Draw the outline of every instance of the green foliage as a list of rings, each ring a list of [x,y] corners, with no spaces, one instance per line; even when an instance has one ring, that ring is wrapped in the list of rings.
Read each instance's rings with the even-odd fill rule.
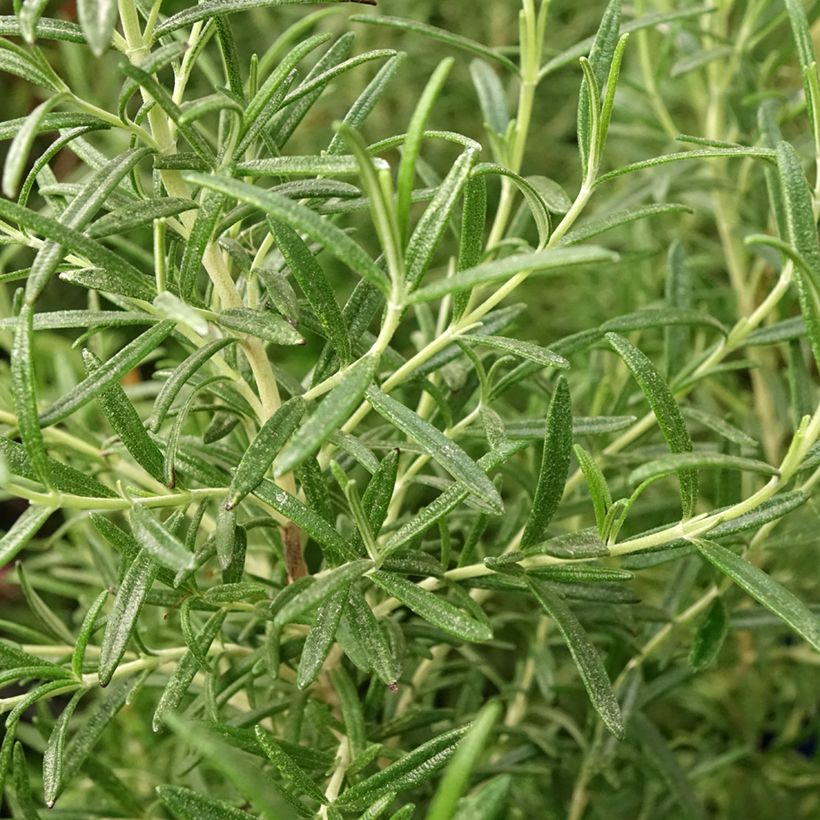
[[[80,0],[76,5],[17,0],[0,17],[0,188],[0,590],[5,608],[0,623],[0,816],[76,817],[457,819],[816,816],[820,615],[814,547],[820,470],[820,243],[820,91],[814,47],[818,3],[729,0],[709,6],[660,2],[385,0],[364,16],[347,0],[328,0],[312,11],[304,0]]]

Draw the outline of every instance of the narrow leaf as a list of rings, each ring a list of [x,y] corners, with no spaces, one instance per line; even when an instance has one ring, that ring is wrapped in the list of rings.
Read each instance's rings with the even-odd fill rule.
[[[102,686],[108,685],[124,653],[142,607],[156,577],[158,566],[156,561],[146,549],[142,549],[129,567],[119,587],[112,610],[108,618],[100,652],[99,671],[99,679]]]
[[[109,387],[111,383],[120,379],[140,363],[143,359],[157,348],[171,332],[176,324],[174,320],[164,320],[148,330],[115,354],[72,389],[55,402],[40,415],[41,426],[49,426],[58,422],[70,415]]]
[[[94,55],[98,57],[102,56],[108,48],[111,42],[113,30],[118,18],[117,4],[115,0],[78,0],[77,7],[80,24],[84,35]]]
[[[792,593],[760,569],[719,544],[709,541],[698,539],[695,544],[700,554],[704,558],[756,600],[788,625],[818,651],[820,651],[820,618]]]
[[[315,681],[334,642],[337,629],[347,602],[348,588],[343,587],[329,597],[317,610],[314,623],[307,637],[301,654],[297,671],[297,686],[301,689],[305,689]]]
[[[625,731],[620,706],[611,685],[599,653],[590,641],[577,618],[561,596],[552,591],[548,585],[527,576],[527,584],[544,610],[554,621],[566,642],[594,708],[607,728],[619,739],[623,738]]]
[[[17,519],[0,539],[0,568],[7,566],[37,533],[46,521],[54,512],[55,508],[30,505]]]
[[[135,538],[142,548],[160,564],[170,570],[179,572],[195,568],[194,557],[175,536],[147,510],[136,504],[131,510],[132,526]]]
[[[158,481],[163,480],[163,456],[158,447],[149,436],[135,408],[118,382],[111,382],[108,387],[99,393],[98,400],[105,416],[128,451],[141,466]],[[87,371],[91,375],[101,366],[101,362],[89,350],[83,350],[83,357]]]
[[[498,515],[502,513],[504,508],[500,495],[493,484],[486,475],[461,447],[428,422],[396,400],[372,387],[367,393],[367,400],[375,410],[394,426],[418,444],[457,481],[470,491],[489,513]]]
[[[307,421],[302,424],[276,459],[274,469],[276,477],[286,474],[301,464],[318,450],[331,434],[340,428],[358,406],[375,374],[380,358],[375,354],[367,354],[349,368],[337,385],[327,394]]]
[[[390,792],[398,792],[415,786],[426,781],[452,757],[460,741],[467,731],[469,727],[461,727],[444,733],[428,741],[384,769],[344,791],[336,801],[335,805],[345,811],[362,811],[381,796]]]
[[[397,599],[422,618],[448,634],[465,641],[485,641],[492,639],[492,632],[486,625],[470,617],[466,612],[449,601],[422,588],[402,576],[390,572],[378,571],[371,574],[370,579],[384,591]]]
[[[334,347],[342,364],[347,364],[351,357],[351,346],[345,322],[331,286],[324,271],[300,236],[288,226],[271,220],[269,224],[276,243],[283,255],[291,271],[316,315],[329,343]]]
[[[697,628],[689,655],[689,663],[693,670],[701,671],[713,663],[720,651],[729,629],[729,617],[721,597],[717,597],[710,605]]]
[[[171,786],[158,786],[156,790],[158,796],[164,805],[170,809],[181,820],[253,820],[254,816],[221,801],[183,787]]]
[[[307,585],[275,613],[274,620],[275,626],[282,626],[293,621],[325,601],[338,591],[372,567],[372,561],[364,559],[354,561],[332,570],[327,571]]]
[[[559,377],[547,412],[544,439],[544,446],[538,481],[534,493],[532,505],[521,541],[521,546],[526,547],[542,540],[547,528],[559,505],[565,485],[572,453],[572,410],[568,383],[564,377]]]
[[[691,440],[680,410],[667,384],[648,358],[623,337],[613,333],[607,333],[606,338],[610,345],[621,357],[629,368],[640,387],[654,413],[662,433],[673,453],[691,452],[693,448]],[[694,512],[698,491],[697,471],[690,469],[682,468],[678,473],[680,485],[682,508],[684,517],[690,517]]]
[[[410,295],[409,303],[417,303],[435,300],[455,291],[505,281],[518,274],[534,275],[560,272],[566,268],[577,265],[616,261],[617,256],[608,250],[594,247],[560,248],[548,249],[534,253],[518,255],[484,263],[421,287]]]
[[[253,492],[262,480],[284,444],[297,427],[304,413],[305,403],[298,395],[282,405],[262,426],[244,453],[234,473],[225,503],[225,507],[233,508],[249,493]]]

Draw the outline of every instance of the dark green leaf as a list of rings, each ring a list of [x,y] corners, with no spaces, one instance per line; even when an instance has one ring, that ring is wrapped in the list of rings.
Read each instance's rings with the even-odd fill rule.
[[[648,358],[623,337],[613,333],[607,333],[606,338],[613,349],[621,356],[634,376],[652,409],[662,433],[673,453],[692,452],[692,443],[679,408],[667,384]],[[698,491],[697,471],[684,468],[678,472],[681,494],[682,508],[684,517],[690,517],[694,512]]]
[[[572,453],[572,411],[569,387],[565,378],[559,377],[547,412],[544,439],[544,446],[538,481],[534,492],[532,505],[521,541],[521,547],[527,547],[541,540],[560,503],[566,480]]]
[[[102,686],[108,685],[125,652],[127,644],[134,629],[142,607],[156,577],[158,568],[157,562],[146,549],[142,549],[133,561],[120,584],[111,613],[108,618],[100,652],[99,671],[99,679]]]
[[[500,495],[486,475],[461,447],[428,422],[396,400],[372,387],[367,393],[367,400],[375,410],[399,430],[417,443],[457,481],[470,491],[491,514],[501,514],[504,508]]]
[[[277,458],[274,467],[274,473],[277,478],[291,471],[313,455],[331,435],[344,424],[359,404],[374,376],[379,360],[378,355],[369,353],[349,367],[336,385],[322,400],[314,412],[299,428]]]
[[[820,618],[792,593],[764,572],[727,549],[714,542],[698,539],[695,544],[701,556],[707,560],[748,594],[782,620],[816,649],[820,652]]]
[[[403,577],[390,572],[378,571],[370,575],[371,580],[384,591],[397,599],[422,618],[448,634],[465,641],[485,641],[492,639],[492,632],[485,624],[473,619],[466,612],[449,601],[426,590]]]
[[[554,592],[545,584],[527,575],[527,584],[544,610],[554,621],[565,640],[589,695],[591,703],[607,728],[618,738],[622,738],[625,731],[620,706],[611,685],[599,653],[590,641],[577,618],[560,595]]]
[[[88,376],[44,411],[40,417],[40,425],[45,426],[55,424],[68,416],[101,393],[135,367],[161,344],[174,328],[176,322],[172,320],[164,320],[148,330],[115,354]]]
[[[690,666],[696,671],[701,671],[710,665],[716,658],[719,653],[729,629],[729,620],[726,608],[721,597],[717,597],[710,605],[699,624],[696,631],[690,652],[689,659]]]

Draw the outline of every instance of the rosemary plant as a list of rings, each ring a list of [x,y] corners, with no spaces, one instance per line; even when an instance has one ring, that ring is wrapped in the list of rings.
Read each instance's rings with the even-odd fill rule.
[[[0,799],[11,818],[457,818],[818,817],[819,628],[813,491],[820,475],[817,367],[820,362],[820,87],[810,25],[820,4],[788,0],[722,0],[713,6],[652,0],[596,2],[390,2],[363,13],[342,0],[308,10],[300,0],[78,0],[14,0],[0,19],[3,161],[0,212],[0,478],[3,515],[0,640]]]

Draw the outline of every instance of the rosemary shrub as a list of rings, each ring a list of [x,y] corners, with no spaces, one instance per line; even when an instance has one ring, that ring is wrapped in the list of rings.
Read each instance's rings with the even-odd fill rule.
[[[723,0],[715,7],[661,2],[597,3],[390,3],[362,15],[342,1],[309,11],[297,0],[81,0],[77,4],[16,0],[0,22],[5,154],[0,205],[1,471],[6,531],[0,542],[2,574],[0,793],[12,818],[454,818],[817,817],[819,633],[813,490],[820,474],[817,364],[820,359],[820,253],[816,229],[820,183],[820,89],[808,13],[798,0]]]

